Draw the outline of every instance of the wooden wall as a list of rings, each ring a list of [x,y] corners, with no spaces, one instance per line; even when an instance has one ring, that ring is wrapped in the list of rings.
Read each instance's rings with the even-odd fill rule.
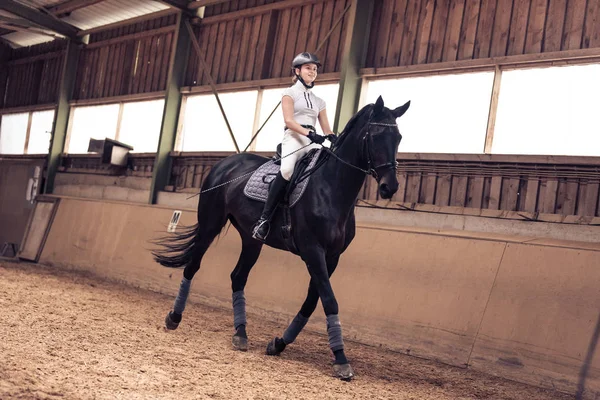
[[[395,208],[413,208],[417,205],[430,205],[429,210],[453,212],[450,207],[527,213],[527,218],[537,218],[537,214],[552,214],[572,217],[570,222],[585,222],[589,217],[600,216],[600,159],[589,157],[500,156],[492,155],[448,155],[402,154],[399,158],[398,178],[400,187],[391,202],[384,201],[384,206]],[[199,155],[174,156],[171,184],[172,190],[197,193],[204,179],[214,164],[226,156],[215,154]],[[379,200],[376,182],[369,177],[359,198],[374,203]]]
[[[373,21],[379,21],[372,25],[366,68],[389,67],[537,53],[574,50],[587,48],[600,47],[600,0],[408,0],[384,0],[375,2]]]
[[[234,0],[210,6],[207,6],[205,10],[204,17],[208,17],[223,14],[230,12],[238,11],[248,9],[254,7],[284,1],[282,0]]]
[[[271,2],[258,0],[253,2],[234,1],[218,5],[220,14],[205,18],[195,30],[201,49],[210,68],[210,73],[216,83],[225,83],[291,76],[291,63],[295,55],[303,51],[315,51],[351,0],[327,0],[311,1],[304,5],[280,10],[274,9],[257,14],[247,10],[248,4],[264,5]],[[343,47],[343,37],[348,25],[343,20],[333,32],[318,54],[324,64],[320,72],[340,72]],[[185,86],[199,86],[208,84],[208,78],[201,68],[196,53],[191,53],[186,75]],[[235,11],[236,7],[243,11]]]
[[[7,60],[0,69],[0,108],[31,106],[42,104],[56,103],[58,94],[58,87],[63,64],[66,41],[60,40],[34,46],[16,49],[5,50],[5,56]]]
[[[174,37],[177,15],[175,14],[165,16],[91,34],[89,45],[84,48],[80,54],[73,100],[92,99],[124,95],[146,93],[165,90],[170,59],[174,44]]]

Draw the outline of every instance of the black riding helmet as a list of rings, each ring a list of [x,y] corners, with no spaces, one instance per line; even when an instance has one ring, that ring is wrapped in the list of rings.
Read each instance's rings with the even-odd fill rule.
[[[295,71],[296,68],[300,68],[306,64],[316,64],[317,68],[321,68],[322,64],[316,55],[308,52],[304,52],[299,54],[293,59],[292,66],[292,70],[294,74],[301,83],[307,88],[312,88],[314,85],[314,81],[310,86],[305,83],[301,76],[297,75]]]

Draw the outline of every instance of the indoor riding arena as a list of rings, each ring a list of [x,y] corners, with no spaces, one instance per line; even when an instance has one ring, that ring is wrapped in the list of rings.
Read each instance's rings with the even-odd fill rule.
[[[0,399],[515,399],[600,400],[600,0],[0,0]]]

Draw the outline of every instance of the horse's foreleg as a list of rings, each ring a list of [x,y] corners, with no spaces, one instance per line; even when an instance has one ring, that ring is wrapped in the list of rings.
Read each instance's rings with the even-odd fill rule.
[[[248,342],[246,330],[247,321],[246,318],[246,306],[244,290],[248,277],[250,271],[256,262],[260,254],[262,248],[262,244],[253,240],[243,240],[242,250],[237,265],[231,274],[232,288],[232,294],[234,317],[234,328],[236,332],[232,338],[232,343],[235,349],[243,351],[247,351],[248,347]]]

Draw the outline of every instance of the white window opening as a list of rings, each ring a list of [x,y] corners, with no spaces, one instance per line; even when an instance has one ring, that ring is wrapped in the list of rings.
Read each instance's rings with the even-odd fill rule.
[[[255,151],[275,151],[276,147],[282,140],[285,127],[282,109],[280,105],[256,138]],[[314,94],[324,100],[326,104],[326,111],[331,129],[333,129],[333,125],[337,106],[337,100],[339,88],[339,84],[332,84],[318,85],[318,82],[313,89]],[[258,128],[262,125],[274,108],[281,100],[284,88],[263,90]],[[318,133],[323,134],[323,133],[318,121],[316,126]]]
[[[47,111],[34,112],[33,111],[27,151],[28,154],[48,154],[51,138],[55,114],[54,110],[49,110]]]
[[[497,114],[492,146],[492,153],[499,154],[563,155],[574,156],[600,156],[600,95],[600,64],[504,71],[502,75]]]
[[[102,140],[106,138],[115,139],[119,115],[120,104],[105,105],[81,107],[75,107],[73,114],[73,119],[71,122],[70,137],[67,152],[72,154],[83,153],[87,153],[90,138]]]
[[[8,114],[2,115],[0,126],[0,154],[25,154],[25,147],[29,117],[29,113],[19,113],[17,114]]]
[[[483,153],[487,128],[489,109],[494,76],[493,72],[472,73],[401,78],[372,81],[368,83],[366,99],[366,103],[374,103],[378,96],[382,96],[385,106],[391,109],[397,108],[410,99],[411,105],[406,114],[397,120],[403,138],[399,148],[399,152],[450,153]]]
[[[121,122],[116,139],[133,147],[133,152],[156,152],[158,147],[164,107],[164,99],[159,100],[129,103],[123,104],[123,108]]]
[[[183,127],[182,138],[180,146],[182,151],[235,151],[235,147],[224,119],[213,94],[201,95],[187,97]],[[220,94],[219,97],[224,109],[240,150],[244,149],[249,142],[252,135],[258,91],[244,91]]]

